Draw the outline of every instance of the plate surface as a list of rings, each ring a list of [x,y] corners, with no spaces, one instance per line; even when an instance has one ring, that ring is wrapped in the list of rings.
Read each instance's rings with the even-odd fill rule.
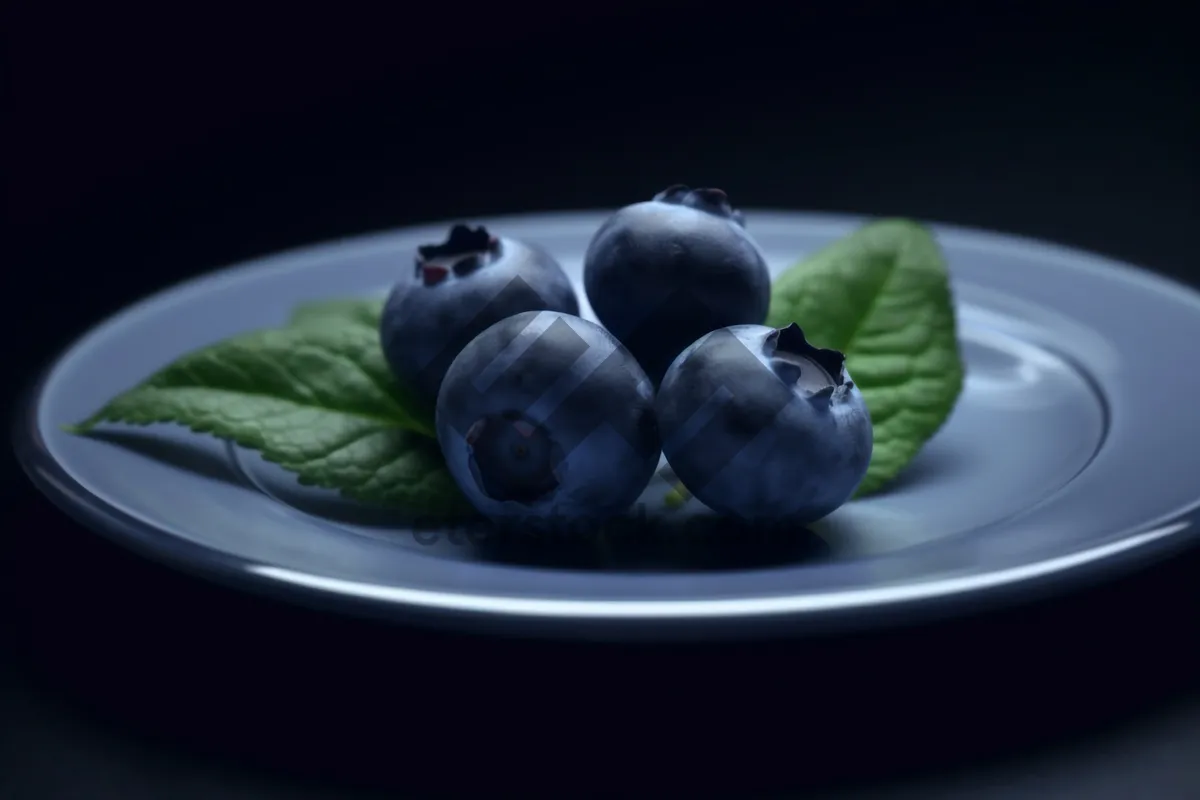
[[[112,429],[87,439],[59,431],[185,352],[250,329],[281,325],[298,302],[381,293],[407,268],[416,245],[443,239],[448,223],[307,247],[210,274],[153,296],[101,324],[64,353],[35,389],[16,426],[17,453],[36,484],[68,513],[111,539],[192,572],[303,602],[408,621],[569,637],[654,639],[770,635],[885,623],[923,613],[958,613],[985,601],[1010,601],[1173,551],[1194,539],[1200,498],[1199,372],[1189,368],[1200,336],[1200,294],[1157,276],[1078,251],[1011,237],[934,225],[952,271],[967,378],[961,401],[945,426],[887,491],[844,507],[805,532],[737,535],[720,528],[695,500],[672,512],[662,502],[669,484],[656,477],[635,512],[665,522],[644,535],[568,542],[486,536],[482,530],[414,530],[400,519],[297,484],[292,476],[243,450],[169,426]],[[750,211],[747,224],[775,273],[867,221],[843,216]],[[607,214],[596,212],[502,218],[480,221],[501,235],[537,241],[558,258],[578,285],[584,247]]]

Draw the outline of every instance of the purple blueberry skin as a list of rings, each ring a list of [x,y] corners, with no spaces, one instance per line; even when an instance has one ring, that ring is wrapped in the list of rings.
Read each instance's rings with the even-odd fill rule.
[[[736,326],[708,334],[682,352],[669,369],[657,392],[656,409],[668,463],[690,492],[713,511],[754,523],[779,522],[806,524],[830,514],[850,498],[866,474],[873,448],[872,424],[863,397],[845,369],[841,352],[812,347],[796,324],[780,329],[757,325]]]
[[[494,323],[519,312],[548,309],[578,315],[579,301],[570,280],[555,259],[537,246],[517,240],[492,236],[482,227],[454,226],[444,243],[419,247],[414,270],[395,285],[383,309],[380,327],[380,343],[386,359],[397,379],[432,409],[444,376],[453,360],[466,344]]]
[[[716,189],[690,189],[681,185],[668,188],[651,200],[622,208],[604,223],[591,241],[585,257],[583,276],[586,295],[599,320],[628,347],[656,385],[679,352],[709,331],[740,324],[760,324],[766,318],[770,296],[770,271],[755,243],[745,231],[742,215],[731,208],[724,193]]]
[[[462,350],[447,373],[439,394],[436,412],[436,433],[449,471],[475,509],[496,522],[543,523],[555,520],[586,521],[607,519],[627,511],[646,488],[660,461],[660,440],[654,413],[654,393],[651,383],[626,349],[600,325],[563,312],[539,311],[516,314],[491,326]]]

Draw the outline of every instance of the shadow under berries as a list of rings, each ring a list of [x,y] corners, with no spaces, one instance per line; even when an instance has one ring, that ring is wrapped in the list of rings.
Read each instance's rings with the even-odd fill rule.
[[[472,545],[478,559],[498,564],[584,571],[667,572],[730,571],[788,566],[825,560],[832,555],[828,543],[806,528],[756,526],[713,515],[696,515],[679,518],[647,518],[637,514],[603,523],[580,524],[538,529],[531,527],[493,527],[485,534],[474,538]]]

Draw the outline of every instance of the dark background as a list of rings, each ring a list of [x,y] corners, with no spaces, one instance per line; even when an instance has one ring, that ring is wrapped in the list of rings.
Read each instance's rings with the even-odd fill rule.
[[[1180,11],[1150,3],[883,4],[708,5],[648,1],[593,4],[433,4],[372,16],[340,2],[317,11],[204,3],[22,3],[8,12],[6,334],[14,390],[82,330],[133,299],[198,272],[281,248],[428,219],[628,204],[676,182],[724,187],[737,205],[912,216],[1039,236],[1105,253],[1196,283],[1198,104],[1190,27]],[[534,789],[573,795],[588,787],[704,793],[844,788],[877,797],[1046,796],[1182,798],[1200,796],[1197,554],[1059,600],[922,628],[846,639],[717,648],[604,648],[465,638],[344,621],[227,592],[150,565],[78,530],[30,491],[9,460],[0,588],[0,798],[350,798],[352,786],[428,791]]]

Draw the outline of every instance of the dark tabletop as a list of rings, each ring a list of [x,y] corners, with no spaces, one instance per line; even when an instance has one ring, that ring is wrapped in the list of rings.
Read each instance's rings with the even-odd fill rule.
[[[1197,284],[1197,101],[1185,20],[1150,4],[993,4],[1002,10],[868,3],[772,16],[749,3],[706,12],[698,4],[614,2],[591,8],[432,6],[391,18],[261,13],[209,4],[194,13],[150,5],[25,6],[6,27],[14,69],[8,241],[14,243],[6,329],[14,389],[74,336],[133,299],[195,273],[285,247],[420,221],[553,209],[617,207],[677,182],[724,187],[738,205],[910,216],[1032,235],[1102,252]],[[0,571],[0,798],[351,798],[460,791],[804,793],[887,798],[988,797],[1200,797],[1199,554],[1191,553],[1062,597],[1032,597],[1022,607],[869,635],[724,647],[603,647],[456,636],[345,620],[228,591],[147,563],[79,530],[30,490],[9,460]]]

